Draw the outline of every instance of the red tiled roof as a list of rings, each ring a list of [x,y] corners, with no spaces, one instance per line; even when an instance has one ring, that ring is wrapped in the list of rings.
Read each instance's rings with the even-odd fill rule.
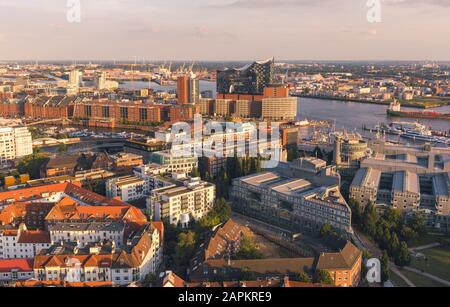
[[[17,270],[23,272],[29,272],[33,271],[33,259],[13,259],[11,260],[0,260],[0,272],[5,273],[10,272],[13,270]]]
[[[49,244],[51,243],[50,234],[49,232],[43,231],[22,231],[19,236],[18,243],[23,243],[40,244],[44,244],[48,243]]]
[[[128,205],[119,199],[110,199],[85,189],[83,189],[79,183],[69,183],[65,182],[65,183],[52,184],[4,192],[0,193],[0,202],[4,202],[11,199],[15,201],[42,199],[42,194],[51,193],[63,193],[75,199],[91,205],[98,205],[121,206]]]

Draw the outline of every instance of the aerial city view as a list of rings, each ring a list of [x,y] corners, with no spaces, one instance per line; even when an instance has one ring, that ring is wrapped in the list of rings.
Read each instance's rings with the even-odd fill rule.
[[[112,1],[0,0],[0,287],[28,288],[32,287],[177,288],[174,298],[180,303],[267,302],[276,299],[275,288],[393,288],[450,286],[450,28],[448,3],[444,1],[334,1],[201,0],[197,1]],[[207,293],[217,288],[226,289],[217,297]]]

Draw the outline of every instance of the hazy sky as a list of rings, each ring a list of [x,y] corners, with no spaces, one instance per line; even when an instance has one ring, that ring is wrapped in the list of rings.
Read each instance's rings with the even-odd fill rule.
[[[137,59],[158,60],[237,60],[264,59],[274,56],[278,59],[319,60],[450,60],[450,0],[382,0],[382,23],[369,23],[366,16],[369,9],[365,0],[81,0],[81,23],[69,23],[66,18],[68,0],[0,0],[0,60],[91,59],[106,60]]]

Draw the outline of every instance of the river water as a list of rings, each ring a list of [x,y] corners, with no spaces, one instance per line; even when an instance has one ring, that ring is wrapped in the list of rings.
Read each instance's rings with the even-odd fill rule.
[[[414,122],[419,122],[430,127],[434,130],[441,131],[450,131],[450,121],[444,120],[417,119],[409,118],[398,118],[388,117],[386,111],[388,106],[380,105],[350,102],[332,100],[328,100],[305,98],[299,98],[298,107],[298,119],[321,120],[331,120],[335,121],[336,129],[340,129],[345,128],[349,130],[356,130],[361,131],[364,125],[370,129],[379,123],[387,123],[399,121]],[[450,106],[446,106],[441,108],[431,109],[439,112],[450,113]],[[402,108],[408,111],[409,108]]]
[[[134,81],[127,81],[120,84],[118,88],[125,89],[136,89],[136,90],[140,89],[149,88],[155,90],[153,91],[175,92],[177,87],[176,83],[173,85],[160,85],[154,82]],[[208,81],[200,80],[200,91],[213,91],[213,97],[217,96],[216,95],[216,83]]]

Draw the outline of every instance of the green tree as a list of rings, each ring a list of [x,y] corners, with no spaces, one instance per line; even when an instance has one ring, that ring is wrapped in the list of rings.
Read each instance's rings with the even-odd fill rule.
[[[185,270],[187,267],[191,258],[192,258],[195,252],[196,242],[195,232],[190,231],[188,232],[183,232],[178,235],[178,240],[177,244],[175,248],[175,256],[174,258],[176,266],[178,272],[183,273],[182,275],[184,275]]]
[[[421,236],[426,235],[427,231],[426,226],[426,221],[425,217],[423,213],[415,213],[413,217],[408,224],[408,225],[417,235]]]
[[[383,283],[387,282],[390,278],[390,272],[389,265],[390,259],[389,261],[389,256],[386,250],[384,250],[382,254],[381,261],[380,259],[381,265],[381,279]]]
[[[38,179],[42,176],[40,176],[40,171],[43,165],[48,161],[47,157],[41,154],[33,154],[31,155],[26,157],[21,160],[18,165],[17,170],[22,174],[29,174],[31,179]]]
[[[195,178],[201,177],[200,172],[198,168],[193,168],[193,169],[190,175]]]
[[[331,275],[328,271],[322,270],[320,270],[317,274],[316,278],[316,282],[319,283],[326,285],[334,285],[334,281]]]
[[[66,144],[62,143],[61,142],[58,146],[58,153],[62,154],[67,152],[68,149]]]
[[[331,224],[326,223],[326,224],[323,225],[320,231],[320,235],[322,238],[327,237],[333,234],[334,230]]]
[[[297,273],[296,279],[297,281],[307,283],[312,283],[312,279],[307,273],[303,272],[302,272],[298,274]]]
[[[228,202],[223,198],[220,198],[216,200],[215,205],[213,211],[213,213],[217,215],[221,223],[224,223],[230,219],[232,214],[232,209],[230,203]]]
[[[158,280],[158,277],[154,274],[151,273],[146,276],[143,282],[143,286],[146,287],[154,287],[156,284]]]
[[[401,267],[409,266],[411,262],[411,258],[409,250],[407,245],[406,242],[401,242],[400,247],[395,257],[395,264]]]
[[[369,202],[365,208],[363,213],[362,220],[362,226],[364,231],[372,237],[374,237],[376,233],[376,227],[378,219],[378,215],[375,208],[372,203]]]
[[[244,260],[258,259],[262,259],[263,255],[259,252],[256,246],[252,240],[248,236],[244,236],[241,241],[240,248],[238,252],[235,257],[235,259]]]

